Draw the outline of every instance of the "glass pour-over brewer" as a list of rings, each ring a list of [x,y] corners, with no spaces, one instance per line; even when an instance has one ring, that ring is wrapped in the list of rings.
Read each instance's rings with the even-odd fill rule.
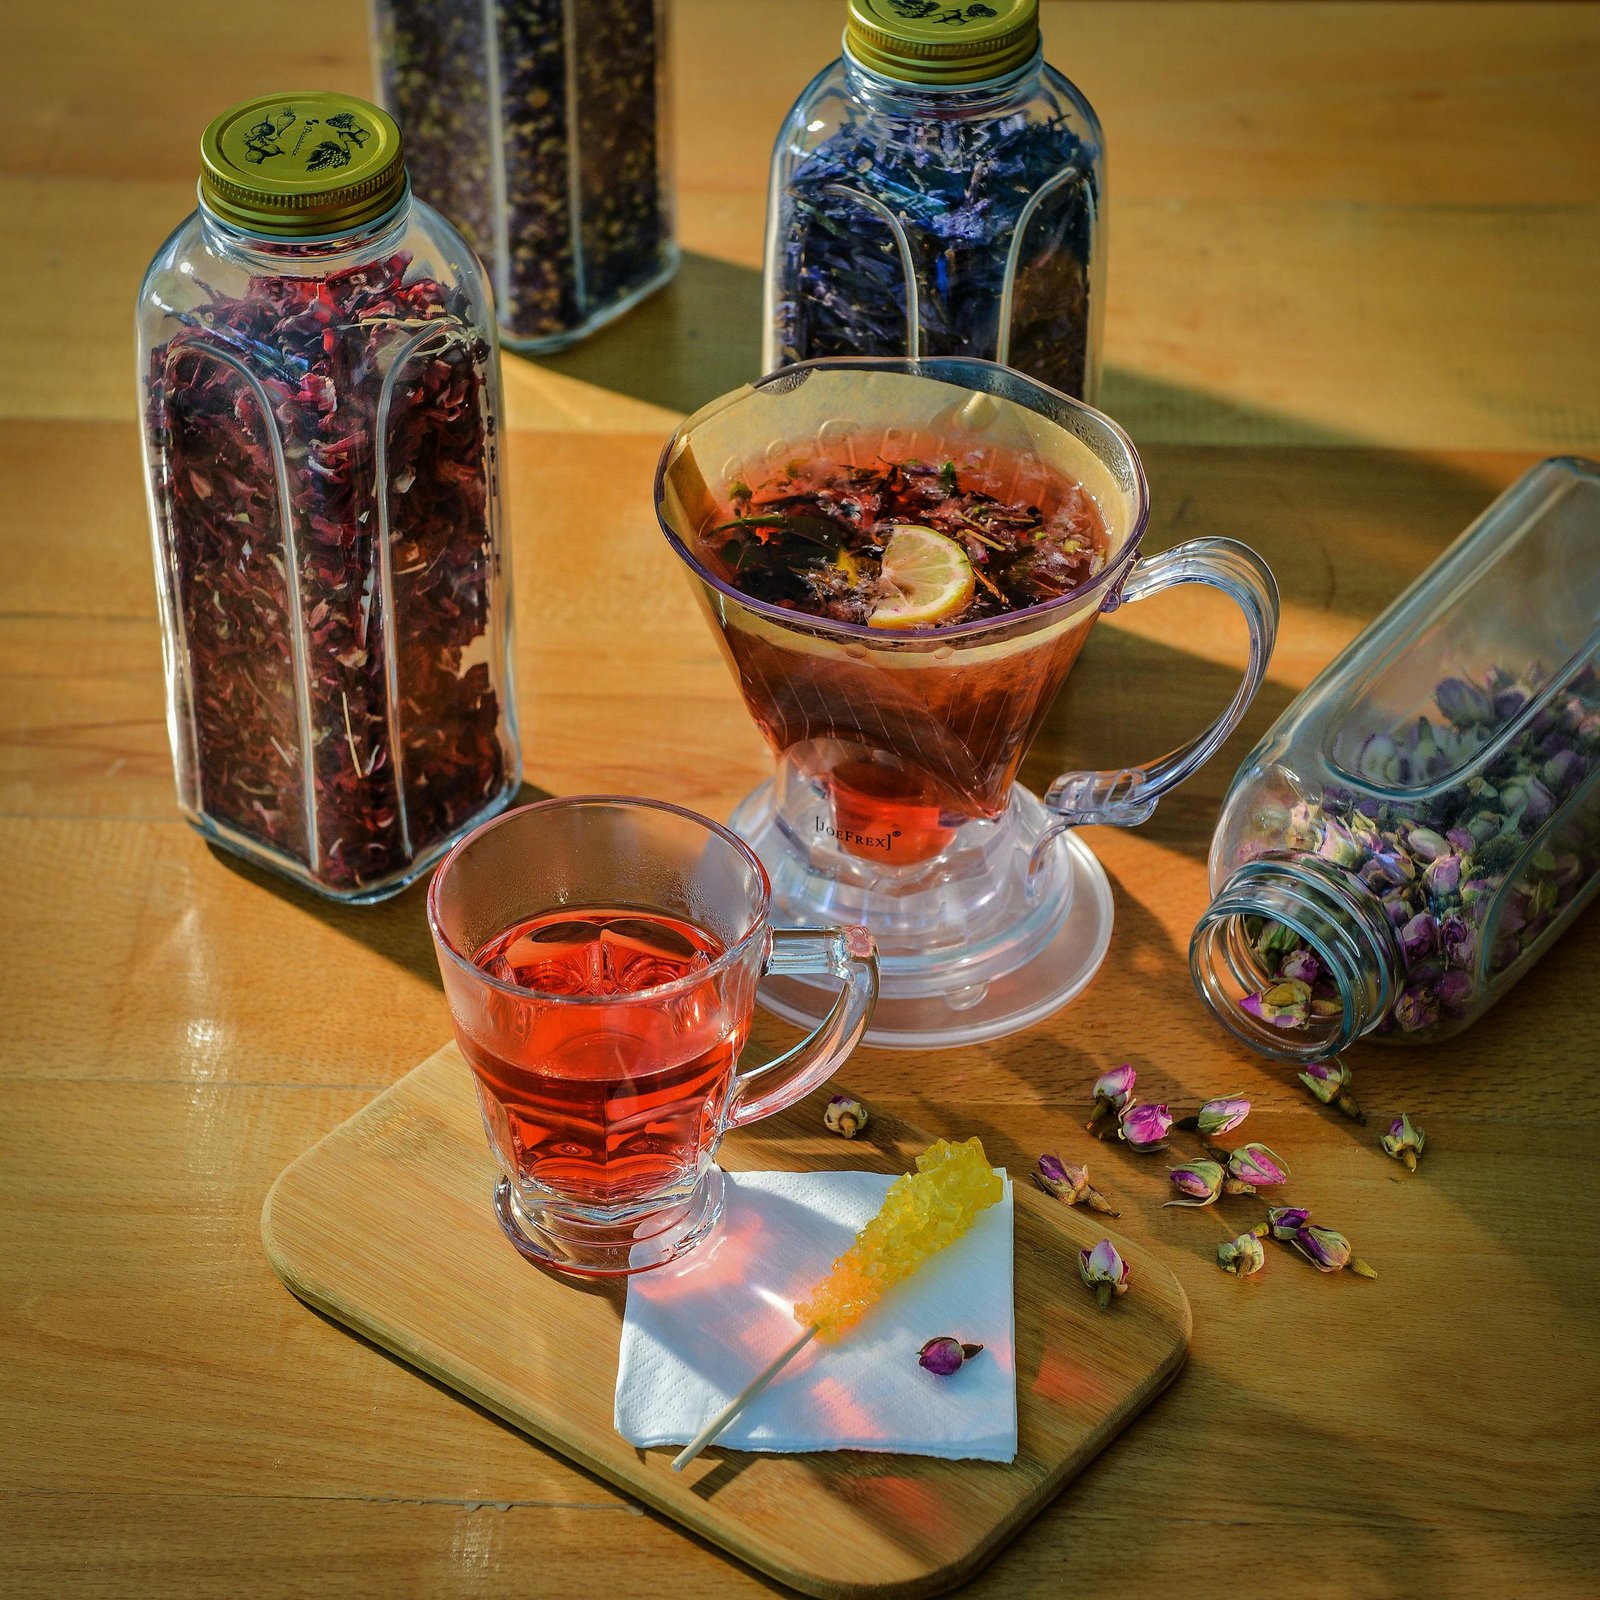
[[[776,756],[776,774],[736,808],[731,826],[755,848],[772,880],[775,913],[799,925],[867,924],[878,939],[882,988],[868,1043],[929,1048],[998,1037],[1043,1017],[1084,989],[1106,954],[1114,914],[1106,875],[1074,826],[1145,822],[1161,795],[1195,771],[1232,731],[1262,681],[1276,632],[1277,588],[1254,552],[1228,539],[1196,539],[1140,561],[1149,498],[1141,462],[1125,433],[1100,413],[999,365],[974,359],[829,359],[789,368],[709,404],[678,428],[661,456],[655,494],[663,532],[689,569],[751,712]],[[1080,484],[1094,500],[1105,529],[1104,562],[1086,583],[1026,609],[919,631],[888,630],[791,609],[743,594],[707,541],[758,483],[809,459],[856,467],[885,462],[951,464],[949,471],[980,470],[1013,501],[1044,500],[1063,479]],[[1218,588],[1240,605],[1250,632],[1249,664],[1228,708],[1194,740],[1143,766],[1062,774],[1040,800],[1014,781],[1028,747],[1100,612],[1187,581]],[[773,969],[761,997],[778,1014],[810,1025],[833,1004],[827,985]]]

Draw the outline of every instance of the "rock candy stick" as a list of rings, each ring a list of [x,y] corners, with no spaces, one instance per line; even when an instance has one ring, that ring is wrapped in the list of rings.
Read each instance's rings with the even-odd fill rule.
[[[887,1289],[915,1273],[929,1259],[966,1233],[979,1213],[1003,1198],[1003,1181],[993,1170],[977,1137],[958,1143],[938,1140],[917,1158],[915,1173],[904,1174],[892,1184],[878,1213],[860,1230],[851,1248],[835,1260],[829,1273],[794,1310],[804,1330],[673,1458],[672,1469],[680,1472],[749,1404],[814,1337],[831,1344],[852,1328]]]

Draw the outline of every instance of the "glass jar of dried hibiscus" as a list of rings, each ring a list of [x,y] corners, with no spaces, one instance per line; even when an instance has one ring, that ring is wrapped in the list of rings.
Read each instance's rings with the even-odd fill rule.
[[[1327,669],[1276,723],[1234,778],[1209,858],[1213,899],[1192,936],[1190,965],[1199,993],[1226,1025],[1257,1049],[1288,1060],[1324,1060],[1363,1035],[1414,1043],[1442,1038],[1470,1024],[1530,969],[1600,887],[1600,463],[1562,457],[1533,467]]]
[[[476,822],[506,804],[520,780],[510,661],[510,585],[499,521],[499,379],[490,297],[474,255],[451,226],[408,194],[399,127],[375,106],[338,94],[291,94],[247,102],[218,117],[203,135],[200,205],[155,254],[138,302],[138,378],[167,681],[168,717],[181,809],[206,836],[342,900],[374,900],[403,888]]]
[[[778,134],[769,189],[765,276],[765,365],[768,370],[814,358],[842,356],[969,356],[999,361],[1075,398],[1094,399],[1103,301],[1104,140],[1095,113],[1075,86],[1041,58],[1037,0],[996,0],[984,5],[927,0],[850,0],[843,54],[807,86]]]
[[[406,129],[414,191],[458,226],[490,269],[503,343],[519,351],[547,351],[567,346],[623,313],[672,278],[679,262],[668,157],[665,0],[371,0],[382,100]]]

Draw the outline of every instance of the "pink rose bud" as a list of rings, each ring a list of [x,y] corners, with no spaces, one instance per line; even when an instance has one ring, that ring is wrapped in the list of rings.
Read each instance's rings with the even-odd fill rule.
[[[1108,1306],[1112,1297],[1126,1292],[1130,1275],[1128,1267],[1110,1240],[1103,1238],[1091,1248],[1079,1250],[1080,1274],[1085,1284],[1094,1290],[1099,1306],[1103,1309]]]
[[[1197,1159],[1168,1169],[1170,1179],[1179,1196],[1164,1203],[1168,1206],[1200,1207],[1212,1204],[1223,1191],[1225,1172],[1220,1163],[1207,1159]]]
[[[920,1365],[929,1372],[941,1377],[953,1375],[964,1363],[977,1355],[984,1348],[982,1344],[963,1343],[949,1336],[942,1336],[929,1340],[921,1349],[918,1359]]]
[[[1292,1241],[1299,1230],[1309,1223],[1310,1215],[1309,1209],[1304,1207],[1269,1207],[1268,1226],[1273,1238],[1283,1241]]]
[[[1377,1273],[1364,1262],[1354,1258],[1349,1240],[1336,1231],[1308,1223],[1296,1231],[1290,1243],[1321,1272],[1331,1273],[1347,1269],[1362,1277],[1375,1278]]]
[[[1213,1136],[1228,1132],[1244,1121],[1251,1109],[1251,1101],[1242,1097],[1226,1097],[1208,1100],[1202,1104],[1197,1115],[1197,1128],[1202,1135]]]
[[[859,1100],[840,1094],[833,1095],[824,1109],[824,1123],[827,1128],[846,1139],[853,1139],[865,1128],[869,1120],[867,1108]]]
[[[1294,1029],[1305,1026],[1311,1010],[1311,987],[1303,981],[1290,978],[1280,981],[1259,994],[1247,996],[1239,1002],[1241,1009],[1277,1028]]]
[[[1086,1124],[1088,1131],[1095,1132],[1100,1123],[1114,1116],[1121,1116],[1134,1105],[1134,1088],[1136,1081],[1136,1071],[1130,1064],[1123,1064],[1104,1073],[1095,1082],[1093,1089],[1093,1106],[1090,1119]]]
[[[1231,1152],[1228,1161],[1229,1175],[1256,1188],[1276,1186],[1288,1182],[1289,1169],[1276,1154],[1263,1144],[1250,1143]]]
[[[1228,1242],[1220,1244],[1217,1248],[1218,1264],[1225,1271],[1240,1277],[1248,1277],[1260,1271],[1265,1261],[1265,1251],[1260,1239],[1254,1232],[1247,1232]]]
[[[1165,1137],[1174,1123],[1166,1103],[1134,1106],[1123,1115],[1119,1128],[1119,1137],[1136,1151],[1151,1152],[1165,1149]]]
[[[1093,1091],[1096,1098],[1104,1098],[1119,1107],[1131,1096],[1136,1083],[1136,1070],[1129,1064],[1124,1064],[1103,1074],[1096,1080]]]
[[[1329,1273],[1343,1270],[1350,1260],[1352,1252],[1348,1239],[1338,1232],[1307,1223],[1294,1233],[1291,1242],[1318,1270]]]
[[[1333,1106],[1351,1119],[1363,1124],[1367,1121],[1365,1114],[1353,1098],[1352,1087],[1353,1078],[1349,1068],[1340,1058],[1327,1061],[1310,1063],[1299,1075],[1300,1080],[1320,1102]]]
[[[1407,1114],[1403,1113],[1392,1122],[1388,1133],[1381,1136],[1380,1143],[1387,1154],[1403,1162],[1409,1171],[1416,1171],[1417,1161],[1424,1148],[1425,1133],[1413,1124]]]
[[[1057,1155],[1046,1153],[1039,1158],[1033,1176],[1038,1186],[1069,1205],[1083,1204],[1096,1211],[1113,1216],[1119,1215],[1100,1192],[1089,1183],[1086,1167],[1064,1162]]]
[[[1279,970],[1279,976],[1284,979],[1290,979],[1313,986],[1321,975],[1321,962],[1309,948],[1302,947],[1289,953]]]
[[[1086,1167],[1065,1163],[1056,1155],[1047,1153],[1040,1156],[1034,1175],[1039,1186],[1068,1204],[1076,1204],[1087,1186],[1088,1176]]]

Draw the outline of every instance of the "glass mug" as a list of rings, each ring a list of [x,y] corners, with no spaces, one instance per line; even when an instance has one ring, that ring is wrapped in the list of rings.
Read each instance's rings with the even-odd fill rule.
[[[472,1068],[489,1141],[502,1169],[494,1205],[506,1235],[523,1255],[546,1266],[595,1276],[639,1272],[683,1255],[710,1232],[721,1213],[723,1185],[714,1157],[724,1133],[784,1109],[827,1079],[862,1038],[878,991],[872,936],[864,928],[774,929],[767,875],[751,849],[721,825],[665,802],[619,797],[572,797],[525,806],[484,824],[454,847],[431,880],[427,912],[458,1044]],[[809,1036],[770,1063],[738,1069],[763,975],[813,973],[841,986],[835,1005]]]

